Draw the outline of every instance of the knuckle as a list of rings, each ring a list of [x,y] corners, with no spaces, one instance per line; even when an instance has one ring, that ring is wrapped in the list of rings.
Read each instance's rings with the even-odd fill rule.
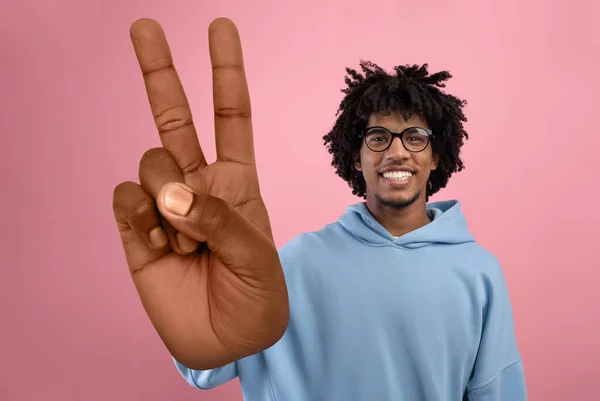
[[[205,197],[203,201],[198,206],[197,210],[198,216],[198,220],[202,222],[202,225],[212,232],[221,228],[226,225],[232,213],[231,206],[225,201],[216,197]]]
[[[128,218],[136,216],[146,216],[155,213],[156,205],[153,199],[148,196],[138,184],[132,181],[127,181],[119,184],[115,187],[113,195],[113,208]]]
[[[127,215],[127,219],[129,223],[134,230],[143,231],[148,229],[155,224],[157,219],[156,212],[156,205],[152,201],[144,200],[137,204],[132,208]]]
[[[154,215],[156,207],[154,203],[155,202],[145,201],[141,201],[143,202],[137,204],[133,209],[130,214],[132,216],[145,217]]]
[[[138,176],[142,187],[147,190],[149,194],[156,195],[156,192],[160,189],[156,186],[160,183],[160,177],[167,177],[171,180],[180,175],[177,163],[171,153],[167,149],[160,147],[162,148],[153,148],[146,151],[140,160],[138,171]]]
[[[136,203],[139,199],[143,199],[143,191],[140,191],[140,188],[138,184],[132,181],[126,181],[119,184],[114,188],[113,195],[113,211],[120,230],[125,230],[132,225],[131,224],[129,217],[131,205]]]
[[[165,157],[165,153],[169,153],[168,152],[165,148],[159,147],[154,147],[156,148],[151,148],[145,151],[140,160],[141,165],[142,164],[147,164],[152,162],[157,159],[160,159]]]
[[[131,181],[126,181],[119,184],[114,188],[113,193],[113,209],[115,210],[119,209],[121,205],[128,195],[137,184]]]
[[[144,152],[140,160],[139,168],[140,172],[144,171],[149,170],[156,166],[163,166],[167,163],[172,161],[172,157],[169,151],[161,147],[152,148]]]
[[[193,125],[192,115],[187,106],[174,106],[159,113],[154,116],[156,126],[160,134],[168,133],[179,130],[187,126]]]

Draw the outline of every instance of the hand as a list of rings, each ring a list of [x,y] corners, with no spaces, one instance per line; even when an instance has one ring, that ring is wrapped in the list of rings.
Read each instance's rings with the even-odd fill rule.
[[[153,20],[143,19],[132,24],[131,37],[144,80],[151,108],[163,147],[147,151],[141,159],[139,172],[140,184],[125,181],[114,189],[113,207],[129,268],[144,308],[169,352],[181,363],[190,368],[200,370],[218,367],[264,350],[278,341],[285,331],[289,317],[288,299],[284,276],[272,236],[268,214],[260,194],[254,154],[250,102],[239,35],[235,25],[227,19],[217,19],[209,26],[209,45],[213,76],[213,94],[217,160],[208,166],[199,143],[188,102],[174,66],[167,41],[160,25]]]

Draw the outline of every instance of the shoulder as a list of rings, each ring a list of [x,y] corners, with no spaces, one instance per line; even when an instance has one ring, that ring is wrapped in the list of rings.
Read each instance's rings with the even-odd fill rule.
[[[334,222],[326,225],[319,230],[306,232],[297,235],[280,247],[278,251],[281,262],[284,268],[287,268],[289,264],[296,265],[308,261],[316,257],[322,257],[325,252],[330,252],[339,248],[339,243],[345,239],[343,238],[347,235],[338,222]]]
[[[504,271],[500,258],[486,247],[474,241],[461,244],[454,244],[444,248],[436,258],[451,271],[459,274],[480,294],[485,298],[488,294],[506,286]]]
[[[469,258],[467,263],[469,268],[473,274],[473,278],[476,286],[485,299],[494,296],[506,297],[508,293],[507,283],[503,267],[498,257],[486,248],[476,243],[472,243],[470,246]]]
[[[336,240],[336,237],[342,234],[341,226],[337,221],[326,225],[322,228],[318,230],[305,232],[297,235],[280,247],[279,250],[280,255],[286,256],[292,254],[311,248],[324,245]]]
[[[468,268],[477,272],[494,275],[501,271],[501,264],[499,258],[487,248],[475,241],[452,245],[453,251],[460,263]]]

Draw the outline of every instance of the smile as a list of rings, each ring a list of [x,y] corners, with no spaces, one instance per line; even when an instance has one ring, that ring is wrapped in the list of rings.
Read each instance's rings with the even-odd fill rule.
[[[413,172],[401,171],[389,171],[391,172],[386,172],[382,174],[383,177],[390,180],[400,182],[408,180],[409,178],[413,176]]]

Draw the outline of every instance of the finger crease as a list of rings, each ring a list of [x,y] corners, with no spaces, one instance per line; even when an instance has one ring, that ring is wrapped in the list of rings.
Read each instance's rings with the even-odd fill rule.
[[[173,119],[162,122],[157,126],[158,131],[160,135],[165,134],[172,133],[186,127],[193,126],[193,121],[191,118],[187,119],[183,119],[173,118]]]
[[[251,113],[248,111],[244,111],[234,108],[221,108],[215,111],[215,117],[224,118],[241,118],[246,119],[251,117]]]
[[[142,71],[143,76],[146,77],[157,72],[174,69],[174,65],[171,57],[165,57],[164,58],[160,58],[148,63],[148,67],[143,70]]]
[[[181,168],[181,171],[183,175],[190,174],[194,173],[196,171],[202,166],[205,164],[200,160],[195,160],[197,161],[194,161],[188,165]]]
[[[256,195],[252,195],[252,196],[246,198],[239,203],[234,206],[237,208],[242,207],[251,201],[256,200]]]
[[[221,70],[243,70],[243,66],[240,64],[223,64],[221,65],[216,65],[212,66],[212,70],[214,71]]]
[[[142,272],[146,270],[150,263],[145,263],[138,266],[131,271],[131,276],[134,277]]]
[[[234,163],[242,165],[242,166],[251,167],[254,165],[250,162],[245,161],[240,159],[236,159],[231,157],[226,157],[222,155],[217,155],[217,161],[224,162]]]

